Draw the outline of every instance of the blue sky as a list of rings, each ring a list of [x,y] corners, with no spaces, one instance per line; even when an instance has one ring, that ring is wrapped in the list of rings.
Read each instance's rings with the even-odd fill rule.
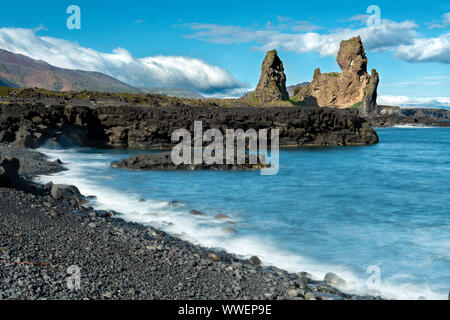
[[[42,59],[59,66],[89,69],[108,73],[134,85],[158,85],[158,75],[162,75],[161,85],[181,85],[214,95],[231,95],[254,88],[259,78],[260,66],[265,50],[277,48],[284,63],[289,85],[311,80],[315,68],[320,67],[323,72],[339,71],[335,52],[341,38],[352,36],[361,32],[369,60],[369,68],[376,68],[381,75],[380,96],[396,96],[399,104],[406,98],[422,98],[450,97],[450,1],[314,1],[310,2],[290,1],[132,1],[79,1],[19,1],[2,3],[0,14],[0,28],[0,47]],[[68,30],[66,8],[74,3],[81,8],[81,30]],[[381,10],[381,26],[374,30],[368,28],[366,10],[371,5],[378,5]],[[64,50],[77,51],[79,47],[84,49],[70,58],[64,56]],[[128,59],[134,59],[128,71],[118,76]],[[153,70],[146,81],[146,76],[138,62]],[[62,49],[59,53],[49,43]],[[118,47],[125,51],[112,53]],[[86,60],[78,64],[76,58]],[[101,61],[91,61],[98,56]],[[70,42],[56,42],[51,39]],[[117,64],[120,59],[122,67]]]

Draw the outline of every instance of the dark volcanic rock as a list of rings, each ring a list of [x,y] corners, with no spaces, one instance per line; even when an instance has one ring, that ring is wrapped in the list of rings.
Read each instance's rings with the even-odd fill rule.
[[[249,260],[249,262],[253,265],[258,265],[262,264],[261,260],[256,256],[252,256]]]
[[[370,76],[368,85],[365,87],[364,92],[364,97],[361,106],[359,107],[360,111],[360,115],[365,116],[372,114],[377,107],[377,90],[379,83],[379,75],[376,70],[373,69]]]
[[[325,281],[331,285],[337,286],[341,286],[345,285],[345,280],[344,280],[335,274],[330,272],[325,275],[324,280]]]
[[[49,174],[59,172],[63,170],[62,166],[56,162],[49,162],[46,156],[40,153],[21,148],[12,147],[12,146],[0,143],[0,153],[1,157],[8,158],[17,158],[20,162],[19,175],[24,178],[29,178],[35,175],[45,174]]]
[[[230,217],[223,214],[217,214],[215,217],[216,220],[231,220],[231,218]]]
[[[195,216],[206,216],[206,214],[197,210],[191,210],[190,213],[191,214]]]
[[[264,168],[269,167],[258,160],[256,164],[250,164],[248,154],[245,158],[245,164],[226,164],[226,159],[224,158],[222,164],[214,164],[208,165],[204,163],[202,164],[194,164],[193,158],[190,164],[185,164],[175,165],[172,161],[171,156],[171,152],[163,152],[165,153],[142,154],[131,156],[130,158],[112,162],[111,166],[115,168],[130,169],[153,170],[203,170],[207,169],[214,170],[247,170]]]
[[[402,108],[394,106],[376,106],[378,107],[365,117],[373,126],[380,127],[388,127],[398,125],[425,126],[439,126],[446,127],[450,126],[450,110],[440,109],[416,108]]]
[[[286,89],[286,76],[284,72],[284,68],[282,62],[278,56],[276,50],[272,50],[267,52],[261,68],[261,76],[258,84],[254,93],[255,97],[262,103],[271,103],[271,102],[287,100],[289,99],[289,95]]]
[[[40,137],[40,133],[35,134],[26,128],[25,127],[21,127],[16,133],[15,139],[13,145],[18,147],[31,148],[38,148],[40,144],[39,137]]]
[[[68,199],[72,197],[80,195],[80,193],[77,187],[68,185],[52,185],[51,190],[51,194],[53,198],[57,200],[64,199]]]
[[[19,172],[20,164],[19,160],[16,158],[0,158],[0,188],[11,188],[16,187],[20,184],[20,180],[18,172]]]
[[[12,104],[0,104],[0,137],[4,136],[2,142],[21,144],[23,130],[30,132],[41,142],[51,139],[58,141],[65,137],[83,146],[102,148],[129,148],[140,149],[171,148],[178,143],[171,142],[172,133],[177,129],[184,128],[190,131],[193,137],[194,121],[203,121],[203,131],[212,128],[217,128],[223,133],[228,129],[265,129],[280,128],[280,146],[325,145],[361,145],[378,143],[378,137],[367,121],[358,116],[358,110],[340,110],[329,108],[299,107],[272,107],[268,108],[246,107],[140,107],[125,106],[121,107],[95,107],[54,105],[48,106],[38,103]],[[19,141],[14,141],[15,137],[19,137]]]

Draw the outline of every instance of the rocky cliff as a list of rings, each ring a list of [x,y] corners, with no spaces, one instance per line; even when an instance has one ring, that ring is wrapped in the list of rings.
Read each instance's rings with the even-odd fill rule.
[[[281,146],[324,145],[356,145],[373,144],[378,142],[377,134],[364,119],[358,116],[357,110],[341,110],[325,108],[293,107],[288,108],[284,107],[260,108],[254,107],[143,107],[121,106],[95,107],[60,105],[47,105],[40,103],[8,103],[0,105],[0,142],[22,147],[36,148],[48,139],[58,140],[65,136],[71,137],[77,144],[90,147],[109,148],[134,148],[139,149],[170,148],[174,145],[171,141],[171,135],[175,129],[185,128],[193,132],[194,121],[203,121],[204,130],[215,127],[224,133],[226,129],[261,129],[280,128],[280,142]]]
[[[360,37],[357,37],[341,42],[340,49],[337,57],[337,61],[342,73],[321,73],[320,69],[315,70],[313,79],[309,87],[298,88],[295,93],[295,98],[300,101],[314,103],[320,107],[355,108],[359,109],[362,115],[367,115],[373,111],[376,107],[377,91],[379,80],[379,74],[373,69],[370,76],[367,71],[367,58]]]
[[[440,109],[416,108],[402,108],[394,106],[382,106],[380,105],[367,116],[364,118],[372,125],[378,127],[388,127],[398,125],[429,126],[450,127],[450,110]]]

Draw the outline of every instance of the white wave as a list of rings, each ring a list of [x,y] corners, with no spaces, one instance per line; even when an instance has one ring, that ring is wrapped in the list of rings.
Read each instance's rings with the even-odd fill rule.
[[[432,126],[420,125],[406,124],[404,125],[396,125],[392,127],[395,128],[422,128],[420,129],[427,128],[437,128],[439,127]]]
[[[132,191],[126,193],[108,187],[85,173],[84,169],[93,165],[108,166],[107,156],[104,162],[96,161],[89,163],[82,161],[90,158],[100,159],[94,155],[77,154],[75,150],[58,150],[40,149],[39,151],[53,159],[60,158],[69,170],[50,176],[41,176],[36,179],[43,184],[49,182],[76,185],[83,195],[96,195],[95,208],[102,210],[113,210],[123,214],[122,218],[127,221],[140,223],[161,229],[184,240],[210,248],[220,248],[244,258],[248,258],[254,255],[258,256],[266,266],[272,265],[290,272],[308,272],[316,279],[323,279],[326,273],[332,272],[346,280],[346,286],[339,288],[348,293],[378,295],[390,299],[417,300],[420,296],[429,299],[448,299],[445,295],[435,293],[428,287],[401,281],[397,278],[381,279],[381,287],[376,291],[369,289],[366,285],[367,278],[357,275],[350,266],[338,266],[319,263],[303,256],[301,251],[294,253],[279,249],[272,241],[261,236],[240,236],[239,234],[231,235],[222,229],[229,227],[225,221],[219,221],[209,217],[192,216],[186,209],[171,209],[168,201],[156,201],[149,199],[143,202],[139,194]]]

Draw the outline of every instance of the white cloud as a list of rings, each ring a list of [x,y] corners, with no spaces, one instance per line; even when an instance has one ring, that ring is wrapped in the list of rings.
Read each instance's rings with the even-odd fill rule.
[[[331,30],[327,33],[309,32],[303,33],[295,32],[291,27],[290,32],[277,29],[272,26],[264,28],[254,28],[228,25],[206,24],[192,24],[186,25],[194,32],[186,37],[204,41],[223,44],[242,43],[254,43],[258,45],[253,48],[259,50],[282,49],[298,53],[315,52],[323,56],[333,56],[337,54],[341,41],[356,36],[360,36],[367,50],[380,52],[385,51],[392,51],[396,57],[408,62],[434,62],[450,64],[450,34],[446,34],[432,38],[419,37],[418,27],[414,22],[407,20],[400,22],[383,20],[380,26],[362,26],[356,29],[348,28]],[[364,14],[350,18],[351,21],[362,21],[367,18]],[[444,15],[445,23],[450,24],[450,12]],[[283,18],[283,22],[288,18]]]
[[[265,50],[283,48],[288,51],[292,51],[297,53],[312,52],[316,52],[323,56],[329,56],[336,55],[339,49],[340,42],[345,39],[360,35],[365,45],[366,49],[370,50],[381,51],[394,48],[400,44],[410,44],[412,39],[418,35],[416,29],[417,25],[410,21],[404,21],[399,23],[387,20],[383,20],[382,24],[378,26],[365,27],[357,29],[339,29],[327,34],[322,34],[314,32],[300,33],[283,33],[277,30],[265,29],[255,29],[246,27],[211,24],[193,24],[187,25],[195,32],[187,37],[210,42],[225,44],[253,42],[260,44],[254,49]]]
[[[50,30],[46,28],[43,23],[39,23],[41,24],[37,27],[33,29],[33,32],[38,33],[36,32],[42,31],[46,31]]]
[[[447,33],[438,37],[432,38],[422,38],[414,39],[411,44],[404,45],[400,45],[397,49],[395,56],[403,60],[410,62],[438,62],[443,63],[450,64],[450,33]]]
[[[440,23],[431,23],[428,28],[431,29],[437,29],[444,28],[450,26],[450,12],[443,14],[442,18],[442,22]]]
[[[437,76],[435,77],[427,77],[429,78],[423,77],[417,78],[417,80],[404,81],[391,83],[382,83],[381,86],[386,87],[399,87],[420,86],[430,86],[441,85],[442,81],[440,80],[446,80],[450,78],[446,76]]]
[[[63,68],[101,72],[134,86],[171,86],[192,89],[208,94],[223,94],[240,89],[244,91],[248,84],[240,82],[224,69],[207,63],[201,60],[188,57],[170,56],[156,56],[139,59],[123,48],[117,48],[111,53],[105,53],[81,46],[76,43],[61,39],[36,35],[34,31],[29,29],[9,28],[0,28],[0,48],[28,56],[34,59],[45,61],[52,65]]]
[[[367,24],[367,22],[368,18],[372,15],[366,14],[358,14],[360,15],[356,15],[348,19],[348,21],[359,21],[359,22]]]
[[[436,97],[428,98],[412,97],[402,96],[386,95],[382,95],[378,97],[377,102],[380,105],[400,106],[405,108],[410,107],[438,108],[450,108],[450,97]]]
[[[315,25],[308,21],[302,20],[295,20],[289,17],[279,16],[277,16],[278,24],[279,25],[272,25],[270,21],[268,22],[266,26],[269,25],[274,27],[280,30],[291,30],[297,32],[309,32],[320,29],[324,29],[323,27]]]

